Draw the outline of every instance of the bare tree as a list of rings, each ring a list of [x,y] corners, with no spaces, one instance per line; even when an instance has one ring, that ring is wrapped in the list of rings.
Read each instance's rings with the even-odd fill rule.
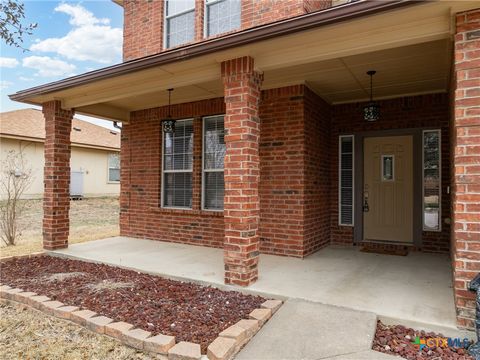
[[[4,197],[0,201],[0,239],[7,245],[14,245],[20,233],[19,220],[22,213],[28,205],[27,201],[20,199],[31,184],[33,180],[33,172],[31,167],[25,157],[24,147],[18,151],[12,150],[7,153],[1,163],[0,186],[0,194]]]
[[[27,49],[23,48],[22,44],[25,36],[33,34],[33,30],[37,27],[37,23],[25,23],[25,15],[24,4],[16,0],[0,0],[0,37],[7,45],[22,48],[25,52]]]

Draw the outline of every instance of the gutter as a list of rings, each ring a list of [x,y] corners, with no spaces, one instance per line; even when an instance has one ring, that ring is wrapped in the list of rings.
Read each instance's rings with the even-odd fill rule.
[[[98,145],[86,143],[71,142],[71,146],[74,147],[93,149],[98,150],[107,151],[120,152],[120,147],[114,147]],[[32,137],[19,135],[13,135],[4,133],[0,133],[0,139],[6,139],[24,141],[39,143],[45,143],[45,138]]]
[[[361,1],[342,5],[315,12],[244,30],[217,38],[211,39],[169,50],[153,55],[111,66],[76,76],[28,89],[9,95],[10,99],[16,101],[24,101],[31,97],[75,87],[97,81],[131,73],[137,71],[188,59],[272,38],[296,33],[315,28],[358,18],[403,7],[423,3],[419,0],[385,0],[383,1]]]

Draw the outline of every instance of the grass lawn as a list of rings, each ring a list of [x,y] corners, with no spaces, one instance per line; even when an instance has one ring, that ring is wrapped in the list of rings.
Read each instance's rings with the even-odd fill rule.
[[[118,198],[92,198],[88,199],[71,201],[70,216],[70,234],[69,243],[78,243],[103,238],[119,235],[119,203]],[[42,200],[28,200],[29,205],[20,219],[20,225],[22,232],[16,246],[5,246],[3,243],[0,249],[0,258],[18,255],[28,254],[42,251],[42,218],[43,214],[42,205]]]
[[[126,346],[111,338],[97,334],[70,322],[49,316],[20,304],[16,306],[1,303],[0,308],[0,352],[0,359],[96,359],[100,360],[107,359],[117,360],[150,359],[156,358]]]

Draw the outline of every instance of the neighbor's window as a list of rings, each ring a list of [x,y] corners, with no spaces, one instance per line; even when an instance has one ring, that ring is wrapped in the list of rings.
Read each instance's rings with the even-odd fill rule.
[[[108,155],[108,181],[111,182],[119,182],[120,180],[120,155],[117,153],[113,153]]]
[[[354,211],[353,205],[354,171],[354,139],[352,135],[347,136],[340,136],[339,139],[339,224],[352,226],[354,223],[353,217]]]
[[[195,30],[195,0],[166,0],[165,19],[165,44],[166,48],[177,46],[194,40]]]
[[[239,28],[241,24],[241,0],[206,0],[206,17],[205,21],[206,25],[206,36],[210,36],[227,32]]]
[[[175,126],[175,133],[164,133],[163,144],[163,207],[192,208],[192,175],[193,153],[193,122],[190,118],[189,120],[177,120]]]
[[[441,134],[440,130],[429,130],[423,132],[423,229],[426,231],[441,231],[441,152],[440,148],[441,140]]]
[[[203,136],[204,134],[203,150],[204,154],[203,159],[203,208],[210,210],[223,210],[224,198],[224,160],[226,149],[224,138],[224,115],[217,116],[205,117],[203,120]]]

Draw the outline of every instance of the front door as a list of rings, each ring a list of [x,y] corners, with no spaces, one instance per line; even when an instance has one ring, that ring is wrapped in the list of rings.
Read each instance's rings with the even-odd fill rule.
[[[413,136],[389,136],[387,137],[368,137],[364,139],[364,186],[363,201],[364,241],[386,241],[408,243],[413,243]]]

